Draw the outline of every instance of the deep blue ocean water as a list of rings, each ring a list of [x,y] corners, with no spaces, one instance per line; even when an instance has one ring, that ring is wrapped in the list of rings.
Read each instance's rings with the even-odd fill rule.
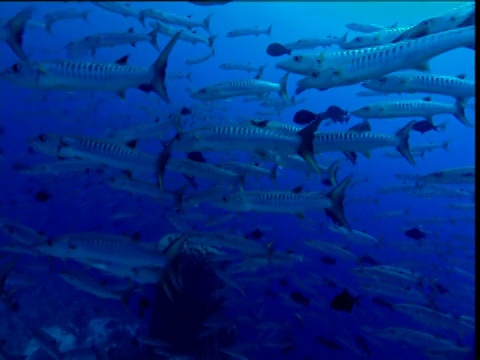
[[[147,338],[168,339],[175,346],[169,353],[203,359],[330,359],[473,359],[474,330],[473,325],[463,334],[454,325],[447,331],[418,321],[398,311],[376,304],[351,273],[360,262],[336,259],[336,264],[327,264],[323,255],[304,244],[309,240],[320,240],[345,246],[345,238],[329,230],[332,221],[321,211],[308,211],[303,215],[245,212],[212,226],[191,220],[196,215],[218,220],[230,213],[205,205],[187,210],[190,225],[202,232],[215,231],[243,236],[259,228],[265,235],[256,241],[264,246],[273,241],[276,252],[297,254],[303,258],[280,265],[268,263],[255,271],[228,276],[243,288],[243,294],[232,286],[222,294],[224,303],[216,309],[212,297],[205,295],[222,281],[206,276],[195,280],[194,258],[184,258],[186,288],[195,289],[171,303],[156,284],[137,285],[126,306],[117,300],[102,299],[67,284],[57,275],[62,268],[87,271],[102,280],[106,276],[99,271],[85,268],[74,261],[37,254],[23,254],[0,249],[0,269],[13,262],[13,268],[6,273],[5,290],[0,295],[0,358],[31,352],[29,359],[54,359],[32,342],[31,328],[61,329],[63,335],[55,334],[64,354],[70,349],[101,347],[111,359],[167,359],[141,340]],[[211,13],[211,33],[218,36],[214,43],[215,55],[204,63],[187,66],[184,61],[208,53],[208,46],[178,41],[171,54],[166,71],[170,105],[161,101],[157,94],[128,89],[125,99],[108,92],[48,91],[20,87],[2,79],[0,83],[0,217],[28,226],[52,239],[65,234],[88,231],[140,237],[142,243],[154,244],[165,234],[180,232],[166,217],[173,210],[155,199],[110,188],[105,180],[120,173],[75,172],[56,175],[25,175],[11,168],[15,163],[38,164],[56,160],[50,156],[30,152],[27,140],[42,133],[69,134],[105,138],[116,129],[155,120],[164,121],[184,107],[192,108],[193,114],[184,121],[193,128],[208,124],[231,124],[256,115],[262,108],[255,102],[244,102],[241,97],[205,104],[190,97],[189,92],[222,81],[253,78],[253,73],[219,70],[221,63],[246,63],[267,65],[262,78],[277,82],[285,72],[274,67],[280,58],[269,57],[264,51],[271,42],[290,42],[302,38],[344,34],[349,22],[409,26],[464,4],[459,2],[252,2],[234,1],[220,6],[200,6],[187,2],[131,2],[131,9],[151,8],[201,19]],[[355,183],[347,191],[344,211],[352,227],[381,239],[379,247],[353,244],[347,248],[358,256],[369,255],[381,264],[410,269],[424,281],[418,288],[425,298],[415,301],[388,298],[388,304],[413,303],[453,316],[452,325],[462,316],[474,319],[474,209],[454,209],[455,204],[473,204],[473,197],[443,195],[415,196],[407,192],[380,193],[382,187],[403,184],[394,174],[422,174],[457,167],[474,166],[474,128],[467,128],[450,115],[437,115],[434,123],[447,122],[446,130],[410,135],[410,146],[448,141],[448,150],[438,149],[416,158],[416,166],[402,159],[384,156],[394,148],[375,149],[369,159],[360,155],[356,165],[343,161],[338,176],[340,180],[353,172]],[[38,62],[69,58],[64,46],[70,41],[97,33],[126,31],[132,26],[137,33],[147,32],[137,19],[109,12],[90,3],[58,2],[0,3],[2,23],[33,3],[32,22],[24,33],[23,48],[29,59]],[[320,91],[311,89],[295,97],[305,101],[268,118],[290,124],[299,108],[319,112],[333,104],[351,110],[379,101],[424,98],[424,94],[396,94],[374,97],[358,97],[359,84]],[[149,43],[98,49],[94,58],[88,54],[78,60],[110,63],[127,54],[129,65],[150,66],[159,53]],[[475,51],[460,47],[429,60],[432,73],[454,76],[460,74],[473,81]],[[319,179],[280,168],[276,185],[267,178],[246,178],[245,190],[289,190],[301,184],[309,191],[326,191]],[[426,344],[376,337],[382,328],[400,327],[428,333],[464,349],[463,353],[443,349],[436,357],[425,353]],[[59,21],[52,26],[53,37],[40,26],[46,13],[64,9],[90,10],[87,23],[81,19]],[[345,289],[359,299],[351,312],[335,311],[329,302]],[[371,120],[372,132],[393,133],[406,123],[405,119]],[[264,28],[272,25],[272,34],[229,38],[224,35],[233,29],[256,26]],[[0,69],[7,69],[19,60],[4,42],[0,44]],[[184,176],[166,171],[165,188],[172,190],[186,183]],[[163,149],[159,140],[139,142],[138,149],[155,155]],[[353,116],[347,124],[320,125],[320,131],[342,131],[361,120]],[[406,229],[418,227],[429,234],[422,242],[405,236]],[[207,153],[207,161],[215,163],[236,158],[225,153]],[[92,331],[94,319],[112,319],[109,330]],[[298,290],[311,301],[307,306],[295,302],[290,294]],[[169,74],[191,71],[191,81],[168,79]],[[475,124],[474,99],[469,100],[465,116]],[[287,92],[293,96],[299,75],[290,74]],[[446,189],[475,191],[473,183],[464,185],[446,185]],[[0,236],[0,245],[12,245],[12,238],[4,230]],[[211,327],[200,327],[203,312],[210,314]],[[40,190],[52,195],[47,201],[39,201],[34,197]],[[170,39],[161,33],[157,41],[161,49]],[[434,100],[452,102],[450,96],[432,95]],[[208,188],[213,182],[199,179],[200,190]],[[176,133],[172,127],[161,140],[169,140]],[[155,182],[153,171],[141,180]],[[75,346],[60,337],[74,336]],[[432,290],[433,284],[440,284],[446,291]],[[327,153],[327,158],[338,158],[339,153]],[[212,269],[226,269],[217,261]],[[319,48],[298,53],[319,53]],[[214,328],[214,334],[198,335]],[[240,153],[236,159],[251,159]],[[408,212],[390,216],[386,212]]]

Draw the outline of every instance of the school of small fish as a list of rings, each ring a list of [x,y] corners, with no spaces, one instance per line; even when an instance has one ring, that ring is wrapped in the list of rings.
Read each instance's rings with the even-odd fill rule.
[[[475,3],[464,3],[420,22],[382,25],[352,22],[335,33],[281,42],[287,34],[273,24],[233,27],[222,23],[221,12],[238,5],[236,1],[189,1],[190,14],[167,12],[159,2],[126,4],[118,2],[55,3],[55,11],[42,9],[43,3],[23,4],[14,17],[0,17],[0,38],[4,66],[0,71],[2,91],[1,139],[0,262],[0,359],[256,359],[271,358],[300,359],[340,358],[355,359],[474,359],[474,165],[443,166],[441,157],[464,149],[450,146],[457,130],[474,132],[475,81],[464,74],[435,73],[431,62],[449,51],[475,52]],[[206,296],[220,307],[197,319],[179,303],[193,297],[187,289],[214,286]],[[266,63],[250,63],[244,50],[225,60],[218,55],[224,42],[251,41],[250,51],[258,51],[255,42],[269,41],[260,54]],[[180,307],[180,313],[199,324],[191,339],[177,316],[154,318],[158,298]],[[349,112],[346,99],[337,96],[334,104],[324,103],[323,96],[336,87],[352,87],[364,105]],[[125,31],[97,31],[92,20],[101,17],[125,23]],[[60,50],[44,49],[42,42],[25,41],[41,32],[64,43]],[[198,268],[210,270],[215,285],[192,283]],[[86,36],[74,38],[60,26],[66,23],[90,30]],[[213,62],[223,81],[198,68]],[[175,326],[190,346],[172,340]],[[118,46],[129,53],[107,61]],[[172,333],[162,336],[152,329],[163,325]],[[270,69],[279,73],[278,81],[267,80]],[[199,8],[212,9],[206,17],[196,15]],[[370,101],[371,96],[396,100]],[[178,92],[188,92],[187,104]],[[229,31],[216,31],[221,23]],[[228,106],[237,106],[233,115]]]

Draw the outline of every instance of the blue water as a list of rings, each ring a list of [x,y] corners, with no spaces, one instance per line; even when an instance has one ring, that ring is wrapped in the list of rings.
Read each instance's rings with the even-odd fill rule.
[[[334,265],[322,262],[322,254],[305,245],[308,240],[320,240],[342,245],[346,239],[328,229],[331,222],[322,211],[312,211],[301,218],[292,214],[242,213],[214,227],[198,222],[189,224],[200,231],[216,231],[243,236],[258,228],[265,234],[258,242],[265,246],[273,240],[276,252],[300,254],[303,259],[282,265],[267,264],[256,271],[230,277],[243,288],[244,294],[232,288],[223,293],[223,304],[209,294],[221,288],[213,273],[195,274],[199,261],[210,261],[199,255],[183,258],[185,296],[177,294],[173,303],[166,298],[159,285],[137,285],[127,304],[95,297],[64,282],[57,274],[63,268],[87,271],[102,280],[106,276],[97,270],[87,269],[74,261],[0,250],[0,269],[12,260],[15,266],[5,277],[13,279],[0,294],[0,354],[31,354],[29,359],[54,359],[31,341],[30,327],[62,329],[61,351],[98,346],[112,359],[168,359],[154,352],[155,347],[142,344],[144,338],[168,339],[174,346],[170,353],[202,359],[272,359],[473,359],[474,327],[462,334],[454,329],[446,331],[419,322],[398,311],[374,304],[371,295],[362,290],[352,272],[359,262],[337,259]],[[23,88],[6,81],[0,81],[0,217],[16,221],[53,239],[64,234],[90,231],[123,235],[139,234],[142,242],[153,244],[166,234],[179,232],[166,217],[173,210],[151,198],[110,188],[106,183],[110,173],[69,173],[58,175],[25,175],[12,170],[13,163],[39,164],[54,161],[50,156],[29,152],[27,140],[44,132],[104,138],[115,129],[167,118],[184,106],[193,109],[193,115],[186,120],[192,128],[206,124],[238,122],[262,109],[256,102],[243,102],[242,98],[213,102],[209,110],[190,97],[187,89],[197,89],[223,81],[253,78],[253,73],[220,70],[221,63],[267,64],[262,78],[277,82],[285,72],[275,68],[278,58],[269,57],[264,51],[273,40],[284,43],[303,38],[345,34],[345,24],[352,22],[407,26],[445,12],[464,3],[454,2],[233,2],[218,6],[199,6],[186,2],[136,2],[129,5],[134,9],[153,8],[201,19],[212,13],[211,32],[217,35],[214,57],[205,62],[188,66],[184,61],[209,52],[205,44],[176,43],[167,66],[167,88],[172,104],[163,103],[157,95],[129,89],[124,100],[111,93],[47,91]],[[349,249],[357,255],[369,255],[383,265],[398,266],[415,272],[426,282],[419,289],[429,301],[421,303],[443,313],[474,318],[474,211],[453,209],[450,204],[473,203],[473,199],[444,196],[418,197],[405,192],[380,193],[380,187],[402,184],[395,173],[418,174],[474,164],[474,129],[466,127],[449,115],[437,115],[434,123],[447,122],[446,132],[411,133],[410,146],[449,140],[448,150],[437,149],[417,158],[414,167],[402,158],[388,158],[384,154],[394,148],[373,150],[370,159],[359,155],[357,165],[343,161],[337,178],[342,179],[353,172],[355,184],[346,191],[345,214],[352,227],[381,239],[379,247],[352,245]],[[88,3],[35,2],[32,20],[41,23],[46,13],[62,9],[91,10],[88,23],[80,19],[59,21],[52,26],[53,37],[40,27],[28,25],[22,46],[29,59],[40,61],[68,58],[64,46],[70,41],[101,32],[122,32],[133,26],[135,32],[146,32],[137,19],[114,14]],[[305,101],[270,119],[291,124],[295,112],[304,108],[318,113],[333,104],[351,110],[382,100],[421,99],[423,94],[394,94],[384,97],[360,97],[355,94],[364,88],[354,85],[322,91],[311,89],[296,97]],[[374,335],[387,327],[403,327],[435,335],[467,350],[461,353],[444,352],[437,357],[425,355],[424,345],[384,339]],[[431,73],[475,79],[474,51],[461,47],[430,60]],[[130,65],[149,66],[159,54],[150,44],[143,42],[133,47],[129,45],[98,49],[95,58],[88,55],[78,59],[110,63],[128,53]],[[309,191],[326,191],[317,178],[280,169],[276,185],[267,178],[246,178],[246,190],[289,190],[301,184]],[[350,312],[334,311],[329,302],[345,288],[360,301]],[[272,35],[226,38],[225,33],[239,27],[272,27]],[[405,119],[371,120],[372,132],[393,133],[406,123]],[[0,44],[0,70],[11,66],[19,60],[5,43]],[[0,3],[2,23],[30,3]],[[204,204],[188,212],[218,219],[229,214]],[[249,160],[244,154],[207,153],[205,158],[212,163],[236,159]],[[173,190],[186,182],[185,177],[166,171],[165,188]],[[430,234],[422,243],[406,237],[403,231],[416,226]],[[207,312],[217,323],[214,334],[199,337]],[[159,141],[140,141],[138,149],[156,155],[162,148]],[[342,131],[361,120],[353,117],[348,124],[321,125],[321,131]],[[291,292],[299,291],[311,300],[307,307],[292,301]],[[168,73],[192,72],[192,81],[168,79]],[[433,279],[448,291],[444,293],[432,292],[425,284]],[[293,95],[299,75],[290,74],[287,93]],[[47,202],[37,201],[34,196],[43,189],[52,196]],[[107,330],[95,326],[95,319],[112,319]],[[13,244],[5,230],[0,234],[0,245]],[[384,212],[410,210],[401,216],[380,217]],[[467,107],[466,116],[474,124],[476,114],[472,105]],[[447,185],[447,189],[474,189],[472,185]],[[159,34],[158,42],[161,49],[170,38]],[[450,97],[433,95],[434,100],[452,102]],[[213,184],[199,179],[200,190]],[[416,303],[411,301],[389,299],[389,303]],[[63,340],[69,336],[76,338],[74,346]],[[167,140],[176,133],[172,128],[162,140]],[[154,182],[153,172],[143,180]],[[224,269],[216,262],[212,269]],[[318,53],[319,49],[298,52]],[[148,302],[143,313],[141,303]]]

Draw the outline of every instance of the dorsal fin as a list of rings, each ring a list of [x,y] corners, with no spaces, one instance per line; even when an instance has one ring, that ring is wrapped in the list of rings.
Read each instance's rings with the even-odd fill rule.
[[[255,120],[251,120],[251,124],[257,127],[263,128],[267,127],[267,126],[270,121],[271,120],[263,120],[259,121]]]
[[[425,101],[430,101],[433,99],[429,96],[426,97],[422,99]]]
[[[115,64],[122,65],[126,65],[127,63],[127,62],[129,55],[124,55],[126,56],[123,56],[115,61]]]
[[[463,79],[462,80],[466,78],[466,74],[459,74],[455,76],[459,79]]]

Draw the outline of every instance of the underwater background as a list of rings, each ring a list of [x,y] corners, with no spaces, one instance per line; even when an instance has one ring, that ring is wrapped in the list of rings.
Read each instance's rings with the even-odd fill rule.
[[[272,120],[293,125],[294,114],[302,108],[317,113],[334,104],[350,111],[375,102],[424,98],[426,94],[393,94],[368,97],[357,95],[363,88],[358,84],[320,91],[313,88],[295,96],[296,104],[266,115],[259,101],[246,101],[241,97],[207,102],[191,98],[190,92],[222,81],[252,79],[256,73],[223,70],[219,66],[224,63],[266,65],[261,78],[276,83],[286,73],[274,66],[281,59],[268,56],[266,49],[271,42],[288,43],[301,38],[356,35],[344,25],[351,23],[409,26],[467,3],[457,2],[266,2],[234,1],[208,6],[185,2],[130,2],[130,10],[155,9],[201,20],[211,14],[210,33],[218,36],[213,43],[214,55],[204,62],[188,65],[186,61],[209,53],[209,45],[178,41],[167,60],[166,83],[170,103],[163,102],[157,94],[131,89],[123,97],[110,92],[45,90],[22,87],[0,78],[0,223],[0,359],[40,359],[390,359],[474,359],[474,258],[475,250],[474,179],[461,184],[429,185],[405,189],[405,177],[475,165],[475,130],[460,123],[450,114],[435,115],[435,124],[446,122],[445,130],[410,133],[410,147],[427,144],[445,144],[416,157],[414,166],[401,157],[386,156],[395,148],[374,149],[369,157],[359,155],[354,165],[339,152],[316,154],[324,164],[340,158],[339,181],[353,173],[353,179],[345,194],[345,215],[351,227],[375,239],[353,238],[339,231],[323,210],[289,214],[222,210],[206,202],[179,211],[167,202],[133,191],[124,191],[108,186],[109,179],[123,177],[122,171],[101,164],[77,171],[41,174],[17,171],[29,166],[63,160],[32,150],[29,141],[40,134],[65,134],[107,139],[117,130],[155,121],[169,123],[183,107],[192,112],[181,117],[182,126],[189,129],[216,124],[234,124],[250,119]],[[67,257],[45,255],[13,236],[11,224],[24,226],[45,241],[80,232],[126,236],[134,243],[154,246],[167,234],[186,234],[186,245],[160,276],[158,282],[138,284],[134,276],[121,279]],[[126,17],[85,2],[1,2],[0,21],[4,24],[21,10],[33,6],[32,17],[24,32],[22,48],[30,61],[41,62],[71,58],[65,44],[89,35],[110,32],[150,32],[134,16]],[[244,190],[289,191],[301,185],[305,191],[330,191],[315,174],[311,176],[279,166],[275,182],[267,177],[246,176]],[[128,64],[149,67],[160,52],[145,41],[133,46],[127,44],[84,54],[74,60],[111,63],[128,54]],[[475,75],[475,50],[460,47],[430,59],[430,73],[453,76],[461,74],[473,82]],[[276,262],[266,256],[250,262],[247,249],[225,249],[207,239],[211,233],[238,236],[270,252],[282,254]],[[126,289],[129,297],[105,298],[64,281],[59,275],[64,271],[90,275],[108,289]],[[413,284],[385,284],[374,276],[353,274],[360,268],[377,265],[394,267],[416,274]],[[202,152],[209,164],[235,160],[271,168],[273,163],[246,154],[239,152]],[[139,139],[137,149],[157,156],[177,131],[172,122],[160,138]],[[49,34],[42,25],[45,14],[64,9],[88,10],[88,17],[57,21]],[[406,119],[372,119],[372,132],[392,134],[407,123]],[[167,168],[163,184],[171,192],[189,183],[185,177]],[[270,35],[227,37],[229,30],[255,26],[272,29]],[[0,46],[0,69],[7,69],[19,60],[4,41]],[[204,234],[204,247],[212,246],[212,251],[187,250],[190,233]],[[362,118],[351,116],[348,125],[334,122],[320,125],[319,131],[345,131]],[[395,304],[413,304],[433,310],[431,314],[407,314],[395,308]],[[192,195],[219,184],[213,180],[196,178],[196,188],[189,187],[184,193]],[[286,92],[290,98],[301,75],[289,74]],[[335,253],[313,247],[315,240],[336,245]],[[467,103],[466,118],[475,124],[474,98]],[[138,179],[155,185],[155,168],[151,173],[142,172]],[[404,335],[388,337],[385,328],[409,329]],[[170,36],[157,34],[160,51],[169,42]],[[451,97],[432,94],[434,101],[453,102]],[[414,228],[426,236],[414,238],[405,233]],[[317,54],[325,49],[298,50],[298,54]],[[177,73],[191,73],[190,78],[168,78]],[[185,158],[185,153],[173,152],[171,158]],[[389,285],[398,290],[386,294]]]

